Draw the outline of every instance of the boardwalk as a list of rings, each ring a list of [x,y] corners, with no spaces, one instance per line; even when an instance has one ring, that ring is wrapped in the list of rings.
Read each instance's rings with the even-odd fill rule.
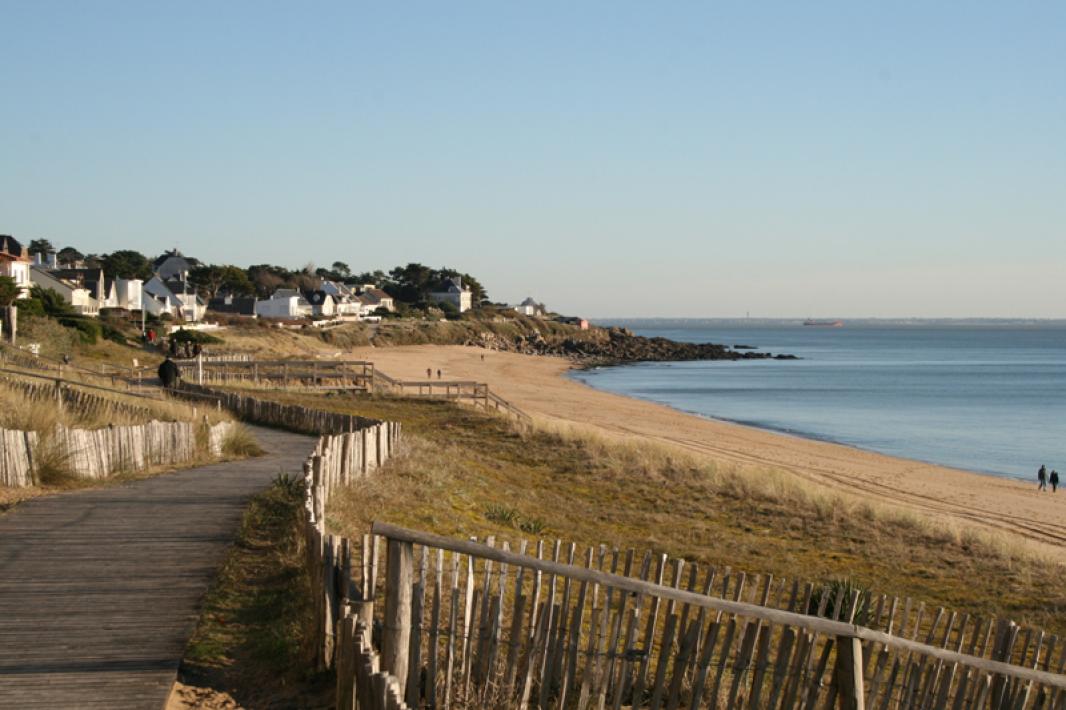
[[[264,488],[280,471],[297,475],[314,442],[312,438],[255,427],[256,434],[270,455],[238,462],[207,466],[119,486],[30,501],[0,519],[0,708],[134,708],[155,710],[164,706],[187,641],[196,624],[199,603],[227,551],[249,496]]]

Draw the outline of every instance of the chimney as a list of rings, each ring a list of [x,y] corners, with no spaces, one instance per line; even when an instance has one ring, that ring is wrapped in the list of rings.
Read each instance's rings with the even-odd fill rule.
[[[58,269],[58,259],[56,251],[48,251],[45,256],[48,268],[53,270]]]

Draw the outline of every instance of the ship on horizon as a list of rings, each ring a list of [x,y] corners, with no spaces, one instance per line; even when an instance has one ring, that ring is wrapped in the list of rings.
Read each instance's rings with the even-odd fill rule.
[[[843,327],[844,323],[842,320],[822,320],[808,319],[803,322],[803,326],[826,327]]]

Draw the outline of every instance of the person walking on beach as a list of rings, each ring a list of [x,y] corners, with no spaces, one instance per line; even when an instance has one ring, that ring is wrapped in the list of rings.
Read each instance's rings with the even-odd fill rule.
[[[1051,470],[1049,477],[1049,481],[1053,493],[1056,492],[1059,481],[1059,473],[1055,470]]]
[[[426,372],[427,374],[427,379],[432,379],[432,370],[431,368],[427,368]]]
[[[1047,486],[1047,474],[1046,467],[1042,464],[1038,471],[1038,490],[1045,491]]]
[[[437,372],[437,377],[439,381],[442,377],[442,373],[441,369],[438,369]]]

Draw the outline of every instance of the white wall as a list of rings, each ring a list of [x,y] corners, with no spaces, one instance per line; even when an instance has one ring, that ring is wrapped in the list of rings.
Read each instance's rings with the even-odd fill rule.
[[[296,296],[290,296],[256,301],[255,309],[256,315],[266,318],[298,318],[310,314],[303,311],[305,310],[299,304],[300,298]]]

